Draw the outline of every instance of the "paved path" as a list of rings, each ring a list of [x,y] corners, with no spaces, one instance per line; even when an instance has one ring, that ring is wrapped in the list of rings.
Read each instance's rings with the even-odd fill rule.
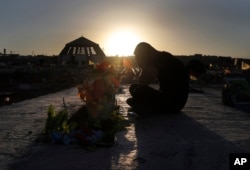
[[[229,153],[236,152],[250,152],[250,114],[236,110],[221,104],[220,92],[212,89],[205,89],[205,93],[190,93],[186,106],[180,114],[166,115],[162,114],[146,116],[142,115],[133,120],[132,125],[125,131],[117,133],[117,141],[116,145],[110,148],[101,148],[94,152],[89,152],[76,146],[69,146],[42,144],[33,142],[44,127],[48,105],[53,104],[58,109],[63,107],[62,97],[64,98],[70,113],[74,113],[82,104],[76,94],[76,89],[72,88],[67,90],[14,104],[0,108],[0,169],[6,169],[11,164],[11,169],[29,170],[38,169],[72,169],[105,170],[138,169],[142,170],[167,169],[228,169],[229,162]],[[128,90],[128,86],[123,86],[123,92],[117,95],[117,99],[118,103],[121,107],[121,113],[127,117],[128,106],[125,101],[129,97]]]

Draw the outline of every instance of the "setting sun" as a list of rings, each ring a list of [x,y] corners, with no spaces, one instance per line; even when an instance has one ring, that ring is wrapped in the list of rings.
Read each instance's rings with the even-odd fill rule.
[[[105,53],[110,56],[117,56],[115,55],[122,56],[126,56],[133,55],[133,52],[136,45],[140,42],[140,38],[134,32],[126,31],[116,31],[118,32],[113,32],[108,38],[106,44]]]

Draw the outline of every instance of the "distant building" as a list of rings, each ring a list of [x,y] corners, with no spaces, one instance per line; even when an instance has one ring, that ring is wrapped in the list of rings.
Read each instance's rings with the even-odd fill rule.
[[[106,56],[97,43],[91,41],[83,37],[81,37],[68,43],[65,46],[62,50],[59,55],[59,64],[62,65],[69,65],[84,66],[89,65],[90,62],[96,63],[100,63]]]

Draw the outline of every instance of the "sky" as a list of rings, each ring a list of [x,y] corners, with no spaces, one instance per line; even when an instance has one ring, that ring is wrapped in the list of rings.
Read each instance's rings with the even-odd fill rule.
[[[196,54],[250,58],[250,0],[69,0],[1,0],[0,13],[0,53],[3,53],[4,48],[10,53],[18,53],[22,55],[58,55],[65,45],[65,44],[82,36],[95,42],[101,47],[107,56],[114,55],[122,56],[125,55],[133,55],[134,47],[140,42],[148,42],[159,51],[167,51],[175,55],[191,55]]]

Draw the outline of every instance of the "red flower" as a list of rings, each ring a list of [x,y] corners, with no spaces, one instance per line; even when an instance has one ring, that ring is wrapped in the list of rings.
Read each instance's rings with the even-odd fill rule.
[[[116,78],[113,77],[111,80],[115,88],[118,88],[120,85],[120,81]]]
[[[123,62],[123,67],[127,68],[127,69],[132,67],[132,64],[130,59],[125,59],[124,57]]]
[[[94,99],[97,100],[98,100],[104,96],[105,91],[104,87],[105,89],[105,83],[103,79],[99,79],[97,80],[93,83],[93,87],[92,94]]]
[[[111,64],[107,61],[103,61],[102,63],[98,64],[96,64],[96,69],[101,70],[99,71],[103,71],[107,69],[110,65]]]

